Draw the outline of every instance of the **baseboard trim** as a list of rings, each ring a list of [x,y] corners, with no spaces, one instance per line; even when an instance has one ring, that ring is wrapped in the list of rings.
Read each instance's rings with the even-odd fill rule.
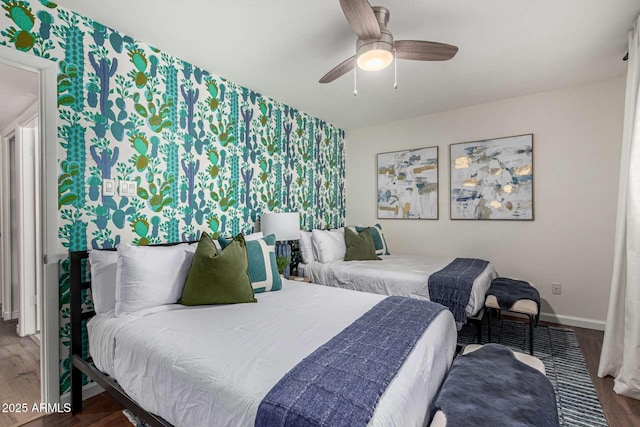
[[[593,319],[564,315],[561,315],[550,313],[541,312],[540,319],[544,321],[570,326],[574,326],[584,328],[597,330],[604,331],[605,329],[606,322]]]
[[[14,320],[19,319],[19,311],[13,311],[11,315],[11,319],[9,320]]]
[[[96,383],[92,382],[83,386],[83,400],[85,400],[104,392],[104,389]],[[60,398],[60,404],[71,403],[71,396],[70,392],[63,394]]]
[[[565,326],[571,326],[602,331],[606,330],[605,329],[606,322],[590,319],[572,316],[561,315],[542,312],[540,315],[540,320]],[[523,314],[511,312],[503,311],[503,315],[506,315],[510,317],[521,318],[527,319],[529,317]]]

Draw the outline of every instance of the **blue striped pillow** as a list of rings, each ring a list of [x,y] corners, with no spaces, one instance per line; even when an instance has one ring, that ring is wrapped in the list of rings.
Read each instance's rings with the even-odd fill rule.
[[[277,268],[275,249],[275,233],[255,240],[246,241],[246,245],[248,261],[248,273],[255,293],[280,290],[282,287],[282,281]],[[218,240],[223,250],[232,240],[219,237]]]
[[[371,236],[373,240],[376,251],[376,255],[390,255],[390,253],[380,224],[376,224],[376,225],[369,227],[370,229]],[[356,226],[356,232],[361,232],[368,227]]]

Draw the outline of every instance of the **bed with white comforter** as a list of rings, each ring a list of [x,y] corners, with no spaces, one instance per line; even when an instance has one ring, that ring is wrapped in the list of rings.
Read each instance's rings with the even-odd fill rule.
[[[113,311],[95,316],[88,324],[90,351],[96,367],[116,379],[127,394],[148,411],[156,414],[177,426],[207,425],[212,426],[253,426],[260,401],[286,372],[384,298],[384,296],[285,281],[281,291],[256,294],[259,303],[215,306],[188,307],[175,304],[156,307],[116,318]],[[381,398],[369,426],[423,426],[428,422],[434,398],[450,366],[455,351],[456,331],[453,317],[449,311],[442,311],[426,330]]]
[[[395,295],[430,300],[428,282],[430,275],[442,269],[454,260],[451,258],[437,258],[424,256],[406,255],[380,255],[381,261],[345,261],[341,260],[322,263],[316,261],[302,266],[305,276],[311,278],[313,282],[318,284],[384,295]],[[497,277],[497,272],[490,262],[485,269],[474,281],[466,310],[467,316],[473,316],[483,307],[486,293],[490,286],[492,280]]]

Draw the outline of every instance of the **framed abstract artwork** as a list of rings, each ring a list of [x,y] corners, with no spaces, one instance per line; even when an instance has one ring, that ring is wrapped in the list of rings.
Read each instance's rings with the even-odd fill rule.
[[[377,218],[382,219],[438,219],[438,146],[377,154]]]
[[[533,185],[533,134],[523,135],[454,144],[450,145],[450,215],[452,220],[534,220]]]

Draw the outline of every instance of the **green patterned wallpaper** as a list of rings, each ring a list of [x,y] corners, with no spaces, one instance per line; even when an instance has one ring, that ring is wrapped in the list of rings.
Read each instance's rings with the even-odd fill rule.
[[[4,15],[0,17],[0,44],[55,61],[59,64],[58,87],[58,198],[59,244],[70,250],[113,247],[123,241],[143,244],[196,239],[201,231],[229,235],[251,230],[263,211],[299,211],[304,229],[342,225],[344,218],[344,177],[343,130],[208,72],[132,38],[45,0],[34,2],[1,0]],[[70,341],[68,261],[62,261],[60,280],[61,394],[70,390],[69,354]],[[102,196],[101,189],[102,179],[130,180],[138,183],[137,198]],[[176,23],[176,35],[183,23]]]

